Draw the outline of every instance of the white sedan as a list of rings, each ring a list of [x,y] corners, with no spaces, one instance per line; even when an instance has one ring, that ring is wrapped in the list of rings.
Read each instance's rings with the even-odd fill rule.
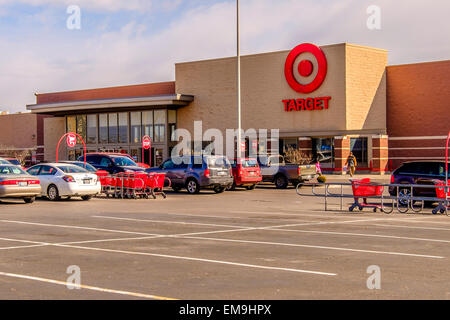
[[[96,174],[91,173],[85,169],[71,164],[63,163],[46,163],[33,166],[27,170],[28,173],[39,178],[42,189],[41,195],[53,201],[59,200],[62,197],[66,197],[70,198],[74,196],[79,196],[84,200],[90,200],[95,195],[101,193],[101,185],[97,178]]]

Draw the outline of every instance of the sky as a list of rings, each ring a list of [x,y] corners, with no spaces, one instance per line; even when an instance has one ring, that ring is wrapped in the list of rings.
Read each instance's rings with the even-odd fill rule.
[[[35,103],[35,93],[41,93],[175,80],[175,63],[232,56],[236,55],[236,0],[0,0],[0,110],[12,112],[26,111],[26,105]],[[450,0],[240,0],[241,14],[241,51],[242,55],[293,49],[299,43],[310,42],[320,46],[345,42],[376,47],[389,50],[389,65],[450,59]],[[380,7],[380,29],[371,30],[366,26],[371,14],[366,11],[371,4]],[[67,12],[68,7],[74,5],[81,9],[80,29],[68,29],[67,22],[73,12]]]

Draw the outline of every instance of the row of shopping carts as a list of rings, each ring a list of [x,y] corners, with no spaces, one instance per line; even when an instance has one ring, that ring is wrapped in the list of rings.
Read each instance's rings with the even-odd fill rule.
[[[158,194],[165,198],[167,197],[164,191],[165,184],[170,187],[170,179],[166,178],[164,173],[127,172],[125,172],[110,175],[106,172],[97,172],[98,177],[102,187],[102,193],[106,195],[106,197],[135,199],[142,198],[148,199],[151,197],[156,200]]]
[[[343,210],[343,200],[351,197],[354,201],[348,209],[352,211],[357,208],[361,211],[365,208],[371,208],[375,212],[379,210],[385,213],[392,213],[395,207],[399,213],[405,213],[411,210],[417,213],[421,212],[424,208],[424,202],[437,202],[438,204],[432,211],[433,214],[442,213],[448,213],[450,209],[450,179],[447,185],[442,181],[436,180],[434,185],[427,185],[383,184],[374,183],[368,178],[364,179],[351,179],[349,183],[333,183],[315,184],[306,183],[297,185],[297,194],[301,196],[310,196],[321,197],[325,199],[325,210],[327,210],[328,198],[340,198],[340,209]],[[434,188],[436,192],[436,197],[421,197],[415,196],[414,188]],[[388,196],[384,194],[385,187],[396,188],[395,196]],[[312,194],[305,194],[299,190],[306,185],[312,186]],[[344,194],[344,187],[352,187],[352,195]],[[401,194],[398,190],[408,188],[408,195]],[[316,192],[318,186],[325,187],[325,192]],[[340,193],[335,193],[331,189],[340,189]],[[414,205],[417,201],[421,206]],[[375,200],[381,201],[375,204]],[[391,200],[393,204],[387,204]],[[371,200],[370,204],[367,199]]]

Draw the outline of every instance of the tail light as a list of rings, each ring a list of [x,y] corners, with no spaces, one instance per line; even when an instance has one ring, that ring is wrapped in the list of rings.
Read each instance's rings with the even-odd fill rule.
[[[395,179],[394,175],[391,175],[391,180],[390,178],[391,184],[394,184],[395,180]]]
[[[63,179],[64,181],[69,182],[67,183],[75,182],[75,179],[71,176],[64,176]]]
[[[205,177],[209,178],[210,176],[210,170],[209,169],[205,169],[204,173]]]
[[[6,181],[2,181],[1,180],[0,185],[16,185],[18,184],[18,180],[4,180]]]
[[[244,174],[243,170],[239,170],[239,175],[241,176],[245,175]]]
[[[27,182],[28,185],[33,185],[40,184],[40,181],[38,180],[5,180],[0,182],[0,185],[17,185],[21,182]]]
[[[301,176],[301,169],[299,166],[297,169],[297,175],[300,176]]]

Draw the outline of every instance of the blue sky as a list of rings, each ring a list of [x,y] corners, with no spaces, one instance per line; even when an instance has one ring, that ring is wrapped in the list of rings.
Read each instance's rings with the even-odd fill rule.
[[[230,56],[235,55],[235,1],[217,0],[0,0],[0,110],[24,111],[26,104],[34,104],[34,93],[174,80],[174,64],[178,62]],[[377,47],[389,50],[389,64],[399,64],[423,61],[450,59],[450,21],[447,17],[450,11],[450,0],[241,0],[242,54],[250,54],[270,51],[289,50],[299,43],[308,42],[323,45],[346,42]],[[81,30],[67,30],[66,25],[67,15],[66,10],[69,5],[78,5],[81,10]],[[369,30],[366,25],[367,17],[366,8],[374,4],[381,8],[381,30]]]

